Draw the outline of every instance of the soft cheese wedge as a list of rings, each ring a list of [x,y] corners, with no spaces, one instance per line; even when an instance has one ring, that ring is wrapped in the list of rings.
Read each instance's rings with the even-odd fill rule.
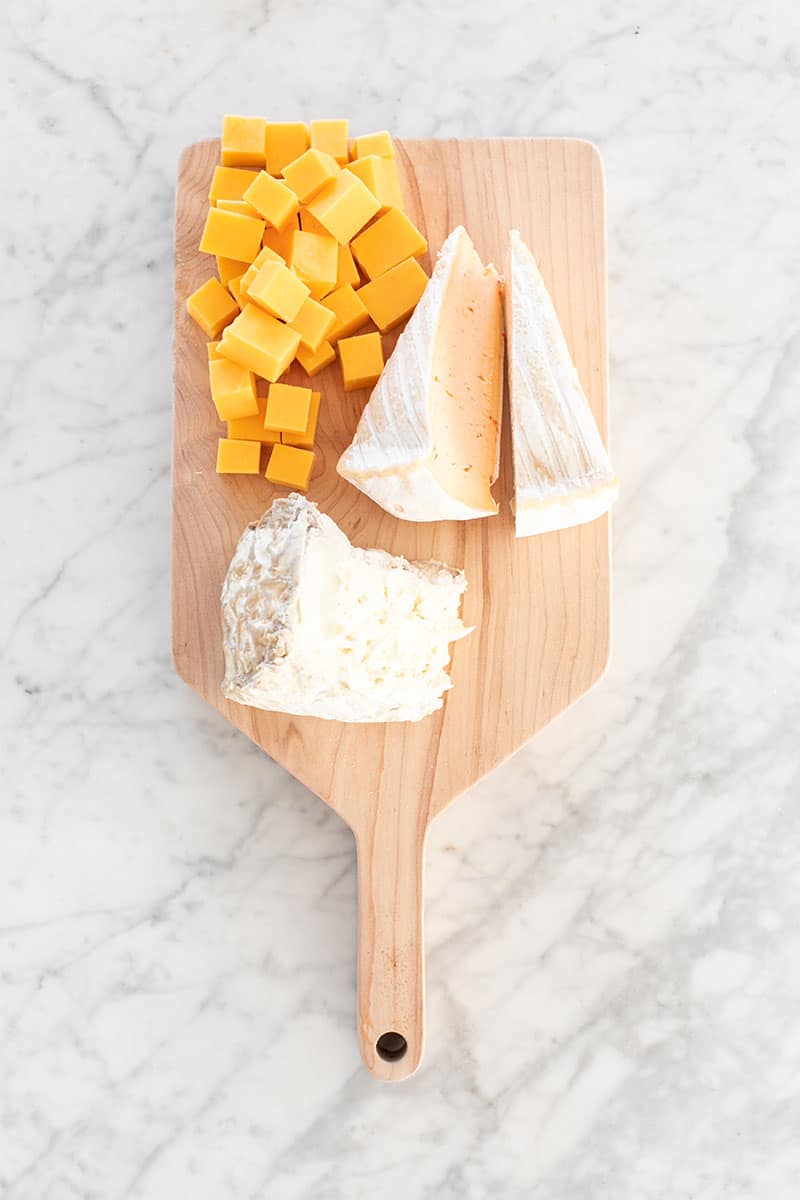
[[[275,502],[259,521],[248,526],[241,536],[222,589],[225,672],[222,690],[227,699],[258,708],[348,722],[416,721],[441,708],[443,693],[449,688],[450,643],[472,632],[460,621],[459,610],[466,583],[464,573],[437,562],[412,563],[377,549],[353,548],[344,533],[312,503],[296,493]]]
[[[502,307],[499,277],[492,266],[484,267],[466,231],[459,225],[445,241],[432,276],[364,409],[353,441],[340,458],[337,470],[393,516],[412,521],[460,520],[490,516],[499,511],[490,489],[498,474],[500,421],[502,408]]]
[[[607,511],[618,495],[618,482],[571,357],[552,302],[532,254],[516,230],[510,234],[510,259],[505,282],[506,329],[514,474],[514,499],[516,535],[522,537],[578,525],[593,520]]]

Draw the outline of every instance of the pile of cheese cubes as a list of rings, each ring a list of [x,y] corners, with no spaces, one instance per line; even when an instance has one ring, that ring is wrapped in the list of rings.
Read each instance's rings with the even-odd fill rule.
[[[391,136],[386,131],[356,138],[351,145],[346,119],[274,124],[258,117],[225,116],[219,165],[215,170],[209,194],[210,206],[199,249],[216,257],[217,273],[187,299],[187,310],[208,336],[211,395],[219,417],[228,424],[228,437],[219,442],[217,472],[260,474],[260,445],[272,445],[266,476],[270,481],[305,490],[311,475],[320,393],[277,382],[295,359],[310,378],[339,357],[345,390],[372,387],[385,365],[381,335],[410,317],[429,279],[416,259],[427,251],[426,240],[405,215]],[[271,384],[265,397],[257,393],[256,376]],[[356,334],[372,322],[377,329]]]

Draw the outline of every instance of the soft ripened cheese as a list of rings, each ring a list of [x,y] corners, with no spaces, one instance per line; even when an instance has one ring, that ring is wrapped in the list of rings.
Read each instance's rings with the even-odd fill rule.
[[[533,255],[516,231],[510,233],[510,257],[505,286],[506,326],[514,479],[516,535],[522,537],[573,526],[593,520],[607,511],[618,495],[618,483],[570,354],[552,302]]]
[[[460,520],[494,515],[498,510],[490,489],[498,474],[502,387],[503,344],[500,281],[492,265],[484,268],[466,231],[459,225],[444,243],[432,276],[362,414],[353,442],[339,459],[338,472],[394,516],[411,521]]]
[[[443,693],[452,685],[447,674],[451,643],[469,633],[458,615],[466,583],[464,573],[437,562],[412,563],[379,550],[355,549],[335,523],[304,497],[296,494],[276,501],[257,523],[250,524],[241,536],[222,589],[225,672],[222,691],[228,699],[257,708],[349,722],[416,721],[441,708]]]

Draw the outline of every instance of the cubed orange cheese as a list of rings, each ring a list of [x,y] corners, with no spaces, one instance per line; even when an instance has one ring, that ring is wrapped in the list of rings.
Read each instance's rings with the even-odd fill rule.
[[[318,299],[325,295],[335,287],[338,265],[338,253],[336,240],[329,235],[314,234],[300,230],[294,232],[292,242],[289,264],[298,277],[309,287],[312,297]]]
[[[338,343],[345,392],[371,386],[376,383],[383,369],[384,361],[380,333],[369,333],[364,335],[342,339]]]
[[[273,447],[266,472],[266,479],[273,483],[305,492],[308,488],[314,464],[314,455],[313,451],[280,444]]]
[[[328,335],[335,322],[335,315],[325,306],[309,296],[304,303],[294,319],[289,323],[300,335],[301,340],[300,345],[312,353],[318,349],[322,342]]]
[[[330,364],[335,361],[336,353],[332,344],[327,341],[323,341],[317,350],[313,352],[306,349],[301,345],[296,352],[297,361],[310,377],[314,376]]]
[[[215,358],[209,361],[209,374],[212,400],[220,420],[227,420],[254,415],[258,410],[254,376],[250,370],[224,358]]]
[[[263,166],[265,161],[265,135],[266,121],[262,117],[224,116],[221,149],[221,161],[223,165],[236,167]]]
[[[209,201],[211,205],[215,205],[222,199],[241,200],[247,187],[251,184],[257,175],[257,171],[233,167],[219,166],[215,168],[209,192]]]
[[[272,175],[279,175],[285,166],[300,156],[309,146],[309,132],[304,123],[276,123],[266,122],[265,138],[266,169]]]
[[[238,306],[228,290],[215,278],[211,278],[187,298],[186,304],[188,313],[200,326],[209,338],[217,338],[222,330],[238,314]]]
[[[225,330],[219,349],[224,356],[244,366],[271,382],[276,381],[287,368],[296,354],[300,341],[299,334],[253,304],[248,303],[237,318]]]
[[[415,259],[408,258],[358,290],[357,297],[362,302],[374,323],[383,334],[410,316],[423,293],[428,282],[428,277]]]
[[[396,208],[391,208],[353,241],[351,248],[355,258],[371,280],[376,278],[407,258],[420,256],[428,249],[426,240],[404,213]]]
[[[376,133],[361,136],[354,140],[352,158],[356,159],[370,155],[378,155],[384,157],[394,157],[394,148],[391,136],[388,131],[381,131]]]
[[[262,170],[245,193],[245,200],[271,225],[281,232],[289,228],[296,217],[299,207],[296,195],[285,183]]]
[[[370,155],[354,160],[344,169],[360,178],[379,202],[381,212],[391,207],[399,207],[402,203],[394,159],[384,158],[377,155]]]
[[[269,227],[265,230],[262,241],[263,247],[271,249],[287,262],[290,258],[293,233],[298,228],[297,221],[289,224],[287,229],[281,232],[274,228]]]
[[[353,333],[369,321],[368,310],[351,285],[347,284],[330,293],[323,301],[324,306],[331,311],[334,317],[334,323],[327,335],[330,342],[334,343],[341,337],[345,337]]]
[[[349,154],[348,144],[349,134],[349,122],[345,119],[329,119],[310,122],[310,146],[331,155],[341,167],[348,162]]]
[[[216,207],[223,211],[235,212],[244,215],[249,216],[256,219],[260,219],[260,214],[248,203],[242,199],[227,199],[223,198],[218,201]]]
[[[217,360],[221,360],[225,358],[220,354],[218,349],[220,342],[216,340],[212,340],[207,343],[208,361]]]
[[[304,448],[312,448],[315,440],[321,401],[321,392],[312,392],[309,415],[305,430],[301,433],[281,432],[281,443]]]
[[[358,269],[354,261],[351,251],[347,245],[339,244],[337,274],[337,288],[349,284],[355,287],[360,283],[360,277]]]
[[[211,208],[208,213],[199,248],[202,252],[246,262],[252,262],[261,247],[261,242],[265,227],[264,221],[239,214]]]
[[[321,192],[309,202],[308,208],[311,213],[339,243],[348,243],[379,210],[380,204],[363,182],[358,177],[347,171],[341,171],[338,176],[324,187]]]
[[[241,286],[244,273],[241,275],[230,279],[227,284],[228,289],[236,301],[240,309],[244,306],[245,300],[242,293]]]
[[[303,433],[307,427],[310,410],[312,393],[311,389],[287,384],[272,383],[268,391],[265,416],[265,427],[293,433]]]
[[[249,265],[243,274],[240,285],[240,290],[243,295],[247,296],[249,286],[253,281],[262,267],[268,262],[284,263],[283,258],[276,252],[269,247],[263,247],[259,252],[252,264]]]
[[[330,236],[327,230],[310,212],[307,207],[301,207],[299,218],[301,231],[316,233],[325,236]]]
[[[275,316],[289,323],[296,317],[310,293],[308,286],[291,270],[282,262],[271,261],[264,264],[258,271],[254,280],[248,284],[248,298]]]
[[[260,473],[260,453],[261,447],[259,442],[233,439],[219,439],[216,469],[217,473],[246,474],[256,475]]]
[[[228,437],[232,439],[258,441],[264,444],[275,444],[281,440],[280,431],[265,428],[266,397],[257,397],[258,405],[258,410],[256,414],[227,421],[227,429]]]
[[[283,177],[287,185],[295,194],[301,203],[306,203],[328,183],[336,177],[340,171],[340,167],[332,156],[312,147],[283,168]]]
[[[382,199],[388,207],[403,209],[404,203],[397,165],[395,157],[381,157],[382,168],[381,173]]]
[[[220,281],[226,286],[231,279],[241,275],[248,270],[249,264],[241,261],[220,256],[217,256],[216,260],[217,264],[217,269]]]

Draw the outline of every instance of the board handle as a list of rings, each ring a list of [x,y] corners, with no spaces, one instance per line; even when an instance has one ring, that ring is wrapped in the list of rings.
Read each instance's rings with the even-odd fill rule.
[[[421,825],[418,805],[398,803],[389,807],[378,803],[371,821],[356,837],[358,869],[358,996],[360,1048],[365,1065],[374,1076],[384,1081],[397,1081],[411,1076],[420,1064],[424,1046],[424,984],[423,885],[426,824]]]

